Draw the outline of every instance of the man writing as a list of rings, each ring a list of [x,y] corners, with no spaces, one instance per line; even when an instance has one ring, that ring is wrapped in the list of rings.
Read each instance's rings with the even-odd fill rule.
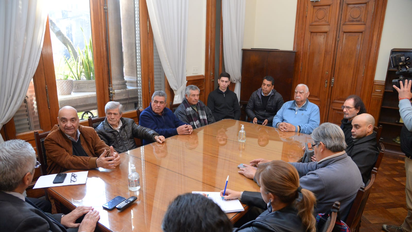
[[[271,125],[274,117],[283,104],[284,103],[283,98],[274,88],[274,81],[273,77],[269,76],[265,76],[263,80],[261,88],[253,92],[249,100],[246,108],[246,112],[249,118],[251,118],[254,124]]]
[[[307,134],[311,134],[314,129],[319,126],[320,120],[320,115],[318,106],[312,103],[307,99],[310,95],[308,87],[304,84],[298,84],[295,89],[294,100],[286,102],[277,113],[273,120],[272,126],[279,129],[282,131],[293,131]]]
[[[113,148],[106,145],[99,137],[93,128],[79,125],[79,119],[77,114],[77,110],[70,106],[65,106],[60,109],[58,115],[58,125],[54,126],[46,138],[44,142],[47,158],[47,173],[59,173],[71,169],[92,169],[100,167],[110,169],[116,168],[120,163],[120,157]]]
[[[228,118],[239,120],[241,114],[238,99],[235,93],[229,90],[228,87],[230,84],[230,74],[224,72],[219,75],[218,82],[219,87],[213,91],[209,93],[207,105],[212,112],[216,121],[219,121],[223,119]]]
[[[183,101],[175,111],[174,114],[182,121],[186,123],[191,125],[195,129],[212,123],[216,121],[215,120],[212,112],[203,102],[199,100],[200,90],[197,86],[193,85],[186,86],[185,94],[185,98]]]
[[[28,232],[33,231],[51,231],[55,232],[66,231],[74,231],[91,232],[95,230],[96,224],[100,217],[98,212],[91,207],[83,206],[79,206],[67,215],[46,213],[41,210],[24,197],[23,193],[27,187],[31,184],[34,176],[35,170],[38,166],[36,162],[36,155],[34,150],[30,144],[22,140],[10,140],[0,144],[0,223],[2,231],[23,231]],[[81,223],[76,223],[76,220],[83,215],[85,216]]]
[[[345,135],[345,141],[348,147],[349,146],[353,144],[352,134],[351,132],[352,128],[352,124],[351,122],[353,118],[357,115],[361,114],[366,113],[366,109],[364,104],[362,100],[359,96],[355,95],[351,95],[349,96],[348,96],[344,103],[342,107],[343,113],[343,118],[341,121],[341,128],[343,131]]]
[[[113,146],[116,151],[121,153],[132,149],[137,148],[134,138],[144,139],[148,141],[155,141],[162,144],[165,140],[164,136],[160,135],[155,131],[136,124],[134,120],[129,118],[122,118],[122,110],[123,106],[119,102],[111,101],[106,104],[105,109],[106,117],[104,121],[97,126],[96,131],[101,139],[108,145]]]
[[[193,130],[192,126],[186,124],[178,119],[173,113],[170,109],[166,108],[166,100],[167,96],[164,91],[155,91],[152,96],[152,100],[150,106],[145,109],[141,114],[139,123],[141,126],[149,128],[153,130],[167,138],[179,134],[192,134]],[[144,139],[143,142],[144,145],[150,142]]]

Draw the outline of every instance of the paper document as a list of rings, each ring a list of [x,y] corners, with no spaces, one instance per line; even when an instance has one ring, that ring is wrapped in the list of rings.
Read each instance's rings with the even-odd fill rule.
[[[223,200],[220,195],[220,192],[206,192],[194,191],[191,193],[196,194],[204,194],[208,195],[208,198],[212,200],[217,204],[219,205],[223,212],[227,213],[239,212],[244,211],[244,209],[240,201],[238,200]]]
[[[40,176],[36,182],[35,186],[32,188],[35,189],[61,186],[87,184],[86,183],[88,174],[88,171],[82,171],[78,172],[71,172],[67,173],[67,175],[63,183],[55,184],[53,184],[53,181],[57,174],[52,174],[48,175]]]

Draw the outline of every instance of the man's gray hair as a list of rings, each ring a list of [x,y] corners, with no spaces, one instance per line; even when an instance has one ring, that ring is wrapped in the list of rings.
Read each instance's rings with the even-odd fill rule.
[[[34,150],[30,143],[19,139],[6,141],[0,145],[0,191],[14,191],[19,185],[22,181],[25,174],[32,171],[36,163],[36,155]]]
[[[346,148],[345,137],[343,132],[341,128],[335,124],[326,122],[326,123],[321,124],[320,126],[313,130],[311,137],[316,142],[321,142],[325,145],[326,149],[327,149],[333,152],[337,152],[344,151]]]
[[[113,101],[109,101],[105,106],[105,111],[106,115],[108,110],[113,110],[118,108],[119,109],[119,113],[122,114],[123,112],[123,105],[119,102]]]
[[[304,86],[306,90],[306,93],[309,92],[309,89],[307,85],[302,83],[300,85],[299,83],[296,87],[296,88],[302,86]]]
[[[186,87],[185,92],[186,96],[189,96],[190,95],[190,91],[194,91],[195,90],[199,91],[200,94],[200,90],[197,86],[193,85],[190,85]]]
[[[165,99],[166,102],[167,100],[167,94],[163,91],[155,91],[152,96],[151,100],[153,101],[154,99],[154,97],[158,96],[166,98]]]

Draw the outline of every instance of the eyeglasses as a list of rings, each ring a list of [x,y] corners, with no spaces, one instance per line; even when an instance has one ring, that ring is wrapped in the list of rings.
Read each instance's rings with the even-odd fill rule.
[[[352,109],[355,107],[345,106],[344,105],[341,107],[343,111],[345,109],[348,110]]]
[[[40,162],[36,160],[36,164],[35,164],[34,168],[37,168],[41,166],[41,163]]]
[[[71,176],[70,183],[74,183],[77,182],[77,174],[73,173],[71,173]]]
[[[313,141],[315,142],[311,144],[313,150],[314,147],[319,145],[320,143],[320,141]]]

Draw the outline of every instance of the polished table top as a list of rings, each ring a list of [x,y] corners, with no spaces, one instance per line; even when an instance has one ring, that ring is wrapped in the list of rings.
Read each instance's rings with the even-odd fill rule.
[[[297,161],[303,154],[302,148],[305,143],[313,142],[309,135],[290,132],[281,132],[277,129],[234,120],[224,120],[195,130],[192,135],[179,135],[168,138],[164,144],[153,143],[121,154],[121,163],[119,167],[113,170],[102,169],[90,170],[86,185],[69,186],[49,188],[48,193],[54,198],[70,209],[83,205],[92,206],[100,212],[99,228],[103,230],[122,231],[162,231],[161,225],[164,214],[171,201],[180,194],[195,191],[219,191],[224,188],[227,175],[231,176],[227,188],[241,191],[245,190],[254,191],[259,191],[257,184],[239,174],[237,166],[242,163],[248,164],[251,159],[262,158],[271,160],[280,159],[290,162]],[[139,198],[133,205],[121,212],[115,210],[109,211],[103,210],[102,205],[118,195],[127,198],[134,195]],[[132,192],[128,190],[128,174],[129,166],[132,162],[140,176],[141,188],[139,192]],[[245,125],[246,139],[244,143],[238,142],[237,134],[241,127],[241,123]],[[237,215],[233,213],[227,215],[233,220]]]

